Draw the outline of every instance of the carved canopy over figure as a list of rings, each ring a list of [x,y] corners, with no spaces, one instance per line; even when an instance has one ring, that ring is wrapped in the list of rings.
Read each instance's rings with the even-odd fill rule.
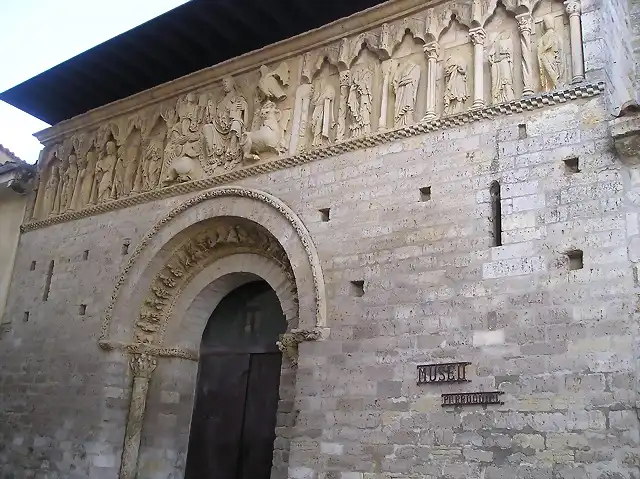
[[[421,72],[418,65],[409,61],[402,68],[398,67],[395,70],[392,81],[392,86],[395,96],[394,121],[394,127],[400,127],[409,125],[414,122],[414,114],[417,90]]]
[[[489,62],[491,66],[492,98],[494,103],[501,103],[511,101],[515,99],[515,95],[513,87],[513,70],[512,47],[512,42],[508,35],[508,32],[503,32],[497,36],[489,53]]]
[[[542,91],[551,91],[559,86],[561,74],[560,39],[554,27],[554,18],[550,15],[546,15],[543,19],[543,23],[544,33],[539,40],[537,48],[537,55],[540,68],[540,75]]]
[[[457,57],[449,56],[446,61],[444,74],[445,78],[444,107],[444,115],[449,115],[459,113],[463,110],[464,102],[468,99],[467,82],[467,67],[463,60]]]
[[[248,120],[248,104],[245,98],[238,90],[232,77],[228,76],[222,80],[224,96],[214,107],[213,99],[209,101],[206,110],[206,124],[202,127],[208,156],[214,156],[214,167],[223,166],[227,169],[231,169],[241,161],[243,156],[242,142]]]
[[[332,85],[320,82],[316,88],[314,88],[312,101],[313,107],[311,118],[311,125],[313,137],[312,142],[312,147],[317,147],[328,143],[330,131],[336,125],[336,121],[334,117],[333,105],[335,100],[336,91]]]
[[[371,133],[372,92],[373,73],[367,66],[360,66],[352,69],[352,76],[347,101],[352,120],[350,127],[352,137],[357,137]]]

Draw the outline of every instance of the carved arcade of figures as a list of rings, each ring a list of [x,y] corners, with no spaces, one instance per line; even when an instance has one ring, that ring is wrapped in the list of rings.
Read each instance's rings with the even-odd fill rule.
[[[32,219],[41,220],[173,185],[213,176],[273,159],[360,139],[373,133],[374,121],[378,133],[387,135],[389,128],[404,129],[420,122],[416,112],[423,114],[422,123],[516,100],[516,93],[523,97],[560,88],[564,84],[584,81],[579,0],[566,0],[563,6],[553,0],[512,0],[500,2],[485,0],[478,8],[478,2],[442,2],[376,27],[325,44],[275,65],[262,65],[252,71],[224,77],[216,87],[185,93],[176,98],[163,99],[127,116],[116,117],[92,130],[79,132],[47,145]]]

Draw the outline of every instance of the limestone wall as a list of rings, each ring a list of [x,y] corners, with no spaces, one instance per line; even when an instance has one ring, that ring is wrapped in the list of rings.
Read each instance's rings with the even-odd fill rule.
[[[329,339],[301,344],[294,406],[298,411],[289,460],[291,478],[497,477],[628,478],[637,471],[638,429],[635,412],[633,295],[635,276],[627,255],[627,243],[639,231],[634,195],[637,172],[624,169],[610,152],[603,99],[595,98],[418,136],[247,179],[236,184],[263,190],[283,200],[302,218],[317,246],[326,281]],[[101,351],[97,345],[102,315],[125,259],[122,245],[129,240],[132,248],[161,216],[186,199],[185,195],[31,231],[22,236],[8,308],[13,330],[1,341],[3,477],[22,477],[32,470],[54,477],[117,478],[131,380],[122,353]],[[186,452],[188,427],[193,398],[195,362],[177,359],[159,359],[159,374],[152,379],[141,447],[141,478],[180,477]],[[469,386],[416,386],[417,363],[469,360]],[[504,390],[504,406],[451,410],[440,407],[440,393],[467,390]],[[504,247],[491,247],[489,184],[496,179],[502,183]],[[566,252],[578,248],[584,252],[584,268],[570,271]],[[48,301],[42,301],[48,262],[55,261]],[[576,155],[580,173],[569,173],[563,160]],[[350,281],[364,281],[364,296],[354,297]],[[330,208],[330,221],[322,221],[320,209]],[[429,199],[420,196],[423,187],[431,187]]]
[[[296,367],[295,343],[284,342],[285,361],[272,479],[570,479],[630,479],[639,477],[637,404],[640,381],[637,304],[640,225],[638,215],[639,169],[616,158],[607,120],[629,82],[614,83],[607,65],[620,44],[603,38],[602,21],[621,28],[622,3],[575,2],[527,1],[422,3],[402,0],[311,34],[316,43],[302,39],[258,52],[70,120],[38,134],[47,147],[40,162],[40,183],[21,234],[0,344],[0,478],[120,478],[159,479],[183,477],[196,376],[198,331],[224,289],[195,275],[189,291],[163,275],[184,246],[219,215],[259,223],[287,256],[280,270],[267,261],[227,256],[222,269],[267,276],[279,270],[278,287],[289,291],[290,334],[300,339]],[[469,361],[466,384],[417,385],[417,364]],[[502,405],[441,407],[443,392],[502,391]],[[146,392],[144,415],[128,421],[134,380]],[[491,184],[500,183],[501,241],[496,243]],[[208,243],[185,257],[177,278],[189,272],[195,255],[213,251]],[[261,204],[247,196],[217,193],[219,185],[271,199]],[[141,436],[139,455],[128,429],[132,423]],[[618,67],[627,72],[627,56]]]

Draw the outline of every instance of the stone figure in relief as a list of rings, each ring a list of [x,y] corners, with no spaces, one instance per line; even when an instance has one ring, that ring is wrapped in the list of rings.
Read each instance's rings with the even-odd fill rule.
[[[497,36],[493,44],[489,53],[489,63],[491,67],[491,88],[493,103],[501,103],[511,101],[515,99],[515,95],[513,87],[513,67],[512,42],[508,32],[503,32]]]
[[[351,133],[351,137],[356,137],[369,134],[371,133],[372,93],[373,72],[366,67],[362,66],[353,70],[348,94],[347,103],[352,119],[350,126]]]
[[[64,213],[66,205],[65,202],[65,184],[66,174],[68,166],[68,158],[62,160],[59,166],[59,179],[58,188],[56,194],[55,204],[56,214]]]
[[[134,143],[128,146],[125,150],[125,162],[126,160],[125,178],[123,190],[123,194],[126,196],[133,192],[139,190],[135,187],[140,181],[138,173],[139,169],[138,151],[140,142],[139,143],[139,138]]]
[[[189,181],[199,179],[201,167],[199,158],[201,151],[200,114],[195,94],[190,93],[178,100],[176,111],[178,117],[176,123],[170,127],[167,137],[167,144],[164,151],[164,160],[169,166],[164,183],[172,183]]]
[[[212,99],[210,100],[206,110],[206,123],[203,127],[203,133],[208,156],[212,156],[214,160],[214,166],[222,166],[226,169],[231,169],[242,160],[243,154],[242,142],[248,120],[248,104],[245,98],[238,90],[232,77],[227,77],[222,80],[224,96],[214,107]]]
[[[462,59],[451,56],[446,59],[444,75],[445,79],[444,104],[444,115],[450,115],[462,112],[464,106],[464,102],[468,99],[467,80],[467,67]]]
[[[73,193],[72,196],[70,210],[78,210],[84,207],[87,203],[83,203],[81,198],[82,196],[82,190],[85,179],[88,173],[87,166],[88,163],[86,155],[85,157],[80,156],[77,160],[77,164],[78,172]],[[89,183],[89,193],[87,196],[87,202],[90,196],[91,183]]]
[[[96,192],[95,197],[95,202],[100,203],[106,201],[109,199],[111,191],[113,178],[113,172],[116,162],[116,145],[114,141],[111,140],[106,143],[106,153],[101,156],[96,165],[95,179],[95,183],[94,187]]]
[[[56,164],[52,164],[50,174],[46,184],[43,202],[43,219],[53,214],[58,214],[59,210],[59,205],[56,205],[56,199],[60,181],[59,170],[59,166]]]
[[[142,170],[141,173],[142,176],[141,187],[143,191],[147,191],[156,187],[160,179],[162,163],[163,145],[164,141],[162,135],[156,135],[149,138],[143,142],[143,147],[142,156],[140,162]]]
[[[120,146],[117,150],[117,158],[114,170],[113,181],[111,192],[111,199],[116,199],[120,198],[124,196],[125,183],[126,177],[126,167],[125,150],[124,146]]]
[[[413,124],[414,120],[414,112],[418,85],[421,73],[419,65],[409,61],[403,67],[395,66],[391,84],[395,96],[394,119],[394,127],[401,127]]]
[[[318,147],[328,143],[330,138],[330,130],[335,127],[336,123],[334,116],[334,104],[336,93],[335,89],[332,85],[320,83],[313,90],[312,102],[313,108],[311,116],[312,142],[312,147]]]
[[[260,78],[258,82],[258,90],[266,99],[281,100],[285,99],[287,95],[283,87],[289,86],[289,77],[290,73],[287,64],[282,62],[277,69],[270,71],[267,66],[263,65],[260,68]]]
[[[290,116],[291,111],[288,110],[283,114],[272,101],[268,101],[260,108],[258,127],[255,131],[246,132],[241,139],[243,158],[255,161],[260,160],[259,153],[270,151],[280,153],[284,151],[284,136]]]
[[[77,157],[75,154],[70,154],[68,158],[68,165],[65,174],[63,189],[61,199],[61,213],[66,211],[72,209],[73,205],[72,200],[78,174]]]
[[[547,14],[543,19],[543,23],[544,33],[538,42],[537,49],[537,54],[540,70],[541,87],[543,91],[550,91],[558,87],[560,82],[561,72],[560,39],[555,30],[553,16]]]

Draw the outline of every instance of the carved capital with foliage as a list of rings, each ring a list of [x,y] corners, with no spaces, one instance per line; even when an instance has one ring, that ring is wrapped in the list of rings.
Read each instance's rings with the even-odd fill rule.
[[[157,365],[157,361],[155,357],[145,354],[134,354],[130,360],[130,365],[134,378],[143,378],[148,380],[155,369]]]

